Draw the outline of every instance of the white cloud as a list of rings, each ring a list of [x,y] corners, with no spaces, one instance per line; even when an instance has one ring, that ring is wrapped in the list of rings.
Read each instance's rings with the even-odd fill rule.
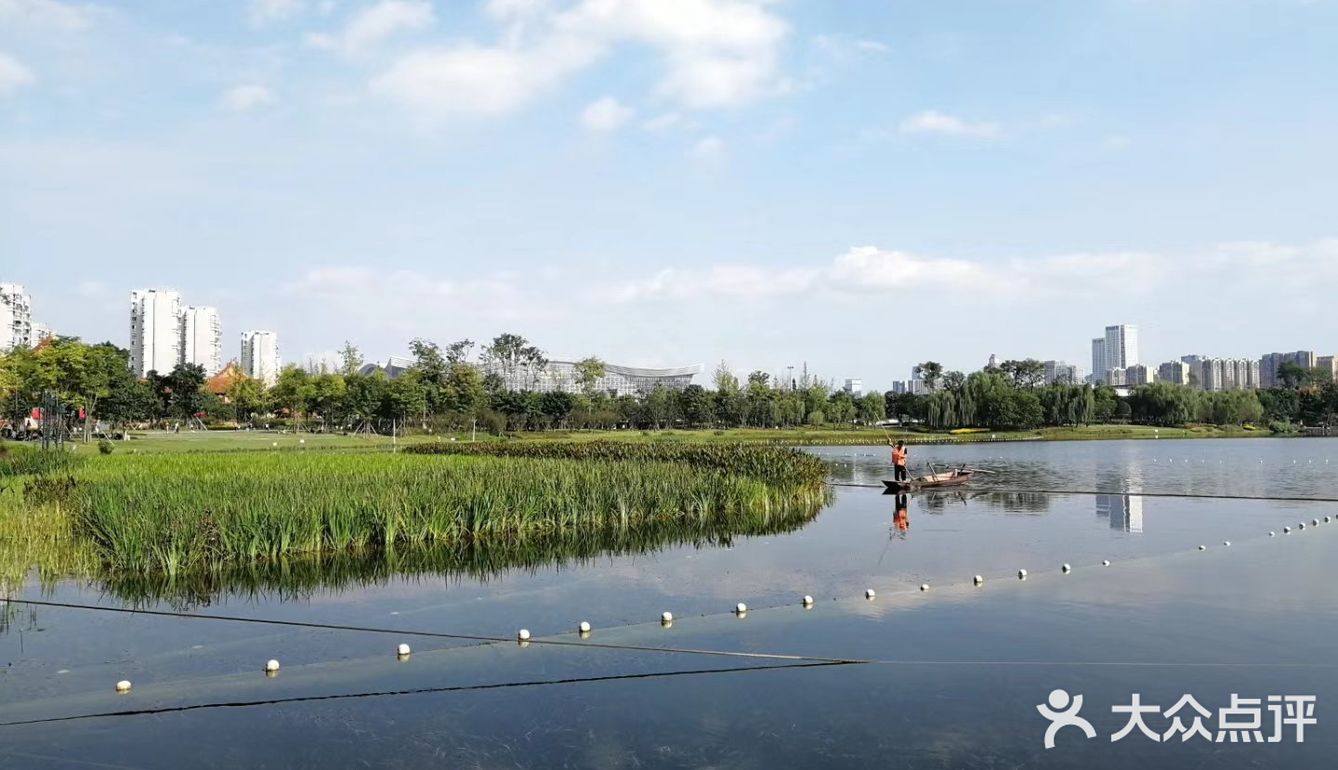
[[[1001,133],[998,124],[991,122],[982,122],[972,123],[958,117],[933,110],[927,110],[907,117],[899,125],[900,132],[904,134],[937,134],[949,136],[985,139],[997,138]]]
[[[653,117],[643,122],[640,126],[645,130],[655,132],[667,130],[683,124],[684,120],[682,115],[677,112],[667,112]]]
[[[406,53],[372,81],[372,88],[436,119],[458,114],[502,114],[519,108],[568,77],[596,63],[616,47],[629,43],[644,45],[661,54],[666,71],[655,89],[660,96],[695,109],[733,106],[786,90],[787,82],[779,73],[779,52],[789,30],[784,21],[770,12],[766,0],[584,0],[557,11],[541,0],[492,0],[486,7],[489,17],[502,26],[502,42],[492,46],[472,42]],[[484,93],[493,87],[502,93],[494,97]]]
[[[363,9],[352,16],[342,31],[334,34],[320,33],[309,35],[306,42],[315,47],[335,50],[349,57],[361,56],[374,51],[391,38],[403,33],[425,30],[435,24],[435,14],[432,5],[425,0],[383,0]]]
[[[589,104],[583,111],[581,115],[581,122],[584,127],[592,131],[601,132],[612,132],[622,127],[634,114],[634,110],[624,106],[612,97],[606,96]]]
[[[435,313],[445,318],[456,318],[462,312],[494,319],[514,319],[542,315],[542,302],[537,298],[527,294],[514,275],[499,274],[471,277],[456,280],[438,277],[409,270],[386,270],[380,267],[358,266],[329,266],[312,269],[282,287],[283,295],[328,305],[355,318],[373,320],[370,315],[385,307],[416,308],[413,314],[394,313],[391,317],[421,332],[423,316]]]
[[[252,24],[259,25],[285,21],[303,13],[306,8],[306,0],[251,0],[248,4],[248,17]]]
[[[256,84],[241,84],[228,89],[223,93],[221,101],[226,108],[239,112],[245,112],[277,104],[278,96],[268,87]]]
[[[712,135],[703,138],[691,147],[688,153],[690,157],[705,160],[710,160],[718,158],[723,155],[725,148],[723,140],[716,136]]]
[[[50,28],[66,31],[75,31],[85,29],[92,25],[97,10],[91,6],[79,5],[51,0],[0,0],[0,27],[7,25]]]
[[[0,53],[0,96],[7,95],[23,87],[31,85],[36,79],[32,72],[27,67],[17,60],[3,53]]]
[[[1105,138],[1101,144],[1104,150],[1116,152],[1124,150],[1130,147],[1132,143],[1128,137],[1123,135],[1110,135]]]

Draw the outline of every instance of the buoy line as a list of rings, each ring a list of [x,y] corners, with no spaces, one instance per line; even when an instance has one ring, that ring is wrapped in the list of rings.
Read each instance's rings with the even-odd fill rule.
[[[133,709],[4,722],[0,722],[0,727],[25,726],[111,717],[141,716],[225,708],[238,708],[311,702],[426,694],[432,694],[617,681],[706,675],[710,674],[815,668],[863,664],[863,661],[816,661],[771,665],[743,666],[663,672],[623,674],[543,680],[533,680],[467,685],[305,696],[247,701],[215,702],[141,709]]]
[[[500,637],[334,624],[247,617],[181,613],[168,611],[124,608],[30,599],[9,599],[11,603],[60,608],[109,612],[126,614],[260,624],[326,630],[334,630],[474,641],[484,645],[517,641],[515,637]],[[787,654],[653,646],[535,638],[530,640],[527,633],[524,640],[530,644],[633,651],[690,654],[723,657],[753,658],[766,660],[805,661],[829,664],[838,663],[846,664],[868,662],[863,660]]]

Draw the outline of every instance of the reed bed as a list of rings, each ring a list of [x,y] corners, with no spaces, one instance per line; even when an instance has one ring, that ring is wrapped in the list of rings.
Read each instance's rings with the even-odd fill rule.
[[[722,444],[640,443],[605,441],[574,442],[570,441],[509,441],[482,443],[443,442],[414,445],[405,449],[408,453],[420,454],[649,463],[669,463],[755,479],[770,485],[812,487],[821,486],[830,472],[827,464],[815,456],[787,447],[750,444]]]
[[[55,450],[47,450],[15,444],[7,444],[0,442],[0,479],[7,479],[20,476],[61,472],[71,469],[82,459],[67,451]]]
[[[228,563],[280,560],[284,556],[377,550],[390,554],[405,546],[513,544],[548,536],[585,532],[626,533],[641,527],[670,525],[743,529],[769,526],[770,522],[814,515],[829,498],[821,483],[767,483],[780,473],[759,464],[750,473],[728,472],[703,462],[629,461],[594,457],[579,460],[524,457],[251,453],[247,454],[128,456],[98,458],[67,474],[54,474],[32,481],[27,495],[33,502],[68,510],[75,531],[89,540],[106,566],[122,571],[173,575],[211,570]]]

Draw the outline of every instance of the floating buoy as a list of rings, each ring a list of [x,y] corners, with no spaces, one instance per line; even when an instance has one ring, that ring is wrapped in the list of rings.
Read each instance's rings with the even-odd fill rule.
[[[920,588],[921,592],[928,591],[930,587],[927,583],[925,584],[921,584]]]
[[[1201,544],[1198,546],[1198,550],[1202,551],[1206,550],[1206,546]]]
[[[410,645],[404,643],[400,643],[397,648],[397,655],[400,657],[407,657],[411,654],[411,650]]]
[[[1318,519],[1314,519],[1313,521],[1312,519],[1312,525],[1316,526],[1320,523]]]
[[[673,619],[673,614],[667,611],[662,613],[661,618],[661,622],[665,624],[672,623]]]
[[[1331,520],[1331,517],[1326,515],[1324,518],[1324,522],[1328,524]]]
[[[1017,574],[1019,579],[1026,579],[1028,573],[1026,569],[1019,569]]]
[[[806,595],[802,597],[802,605],[805,607],[812,607],[814,601],[812,595]]]
[[[578,626],[578,632],[581,634],[588,634],[591,632],[592,628],[590,623],[586,621],[581,621]]]
[[[269,673],[276,672],[280,669],[280,662],[274,659],[270,659],[265,663],[264,670]]]
[[[1307,527],[1306,526],[1304,522],[1300,522],[1302,523],[1298,523],[1297,527],[1299,530],[1303,530]]]
[[[1291,528],[1286,526],[1284,526],[1283,531],[1285,533],[1289,533],[1291,532]]]
[[[979,575],[975,575],[973,578],[973,583],[976,585],[981,585],[985,582],[983,576]]]
[[[125,693],[131,690],[132,684],[129,680],[119,680],[115,686],[115,690],[119,693]]]
[[[1231,547],[1231,543],[1228,539],[1228,541],[1223,541],[1223,545],[1227,547]]]
[[[527,641],[531,638],[531,634],[529,630],[523,628],[518,631],[517,636],[518,641]]]
[[[747,613],[747,607],[745,603],[740,602],[736,604],[735,610],[735,614],[742,616]]]
[[[1276,534],[1275,531],[1269,531],[1268,536],[1271,537],[1275,537]]]
[[[1063,573],[1069,573],[1072,569],[1070,564],[1064,563],[1061,568]]]
[[[865,590],[865,599],[872,599],[876,597],[876,592],[871,588]]]
[[[1111,562],[1108,560],[1103,560],[1102,562],[1102,566],[1110,566]]]

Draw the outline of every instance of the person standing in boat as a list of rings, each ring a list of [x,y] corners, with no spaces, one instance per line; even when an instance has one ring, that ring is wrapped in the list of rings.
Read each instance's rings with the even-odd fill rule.
[[[892,460],[894,467],[894,479],[897,481],[907,481],[909,477],[907,469],[908,452],[903,441],[899,441],[893,446],[892,453]]]

